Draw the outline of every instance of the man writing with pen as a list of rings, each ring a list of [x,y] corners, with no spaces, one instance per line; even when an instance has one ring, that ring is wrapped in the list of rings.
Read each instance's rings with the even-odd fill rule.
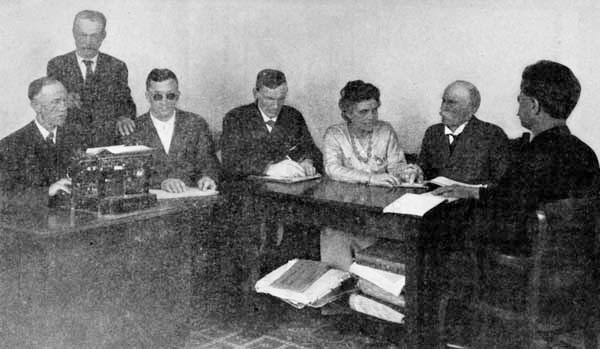
[[[221,139],[223,167],[226,178],[231,179],[239,179],[251,175],[267,175],[281,177],[297,177],[313,175],[318,172],[323,172],[321,151],[315,145],[302,115],[299,111],[292,107],[284,105],[288,90],[286,78],[283,72],[271,69],[264,69],[258,73],[253,93],[256,102],[238,107],[228,112],[223,119],[223,134]]]

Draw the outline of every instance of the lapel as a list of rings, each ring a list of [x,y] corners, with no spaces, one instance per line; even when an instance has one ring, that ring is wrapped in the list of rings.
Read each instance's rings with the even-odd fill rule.
[[[84,84],[84,78],[78,63],[77,58],[75,51],[74,50],[72,54],[68,56],[69,62],[68,66],[70,71],[70,73],[73,78],[75,82],[78,86],[83,86]]]
[[[280,121],[278,116],[277,121],[273,128],[272,132],[269,132],[256,102],[253,105],[254,113],[249,119],[250,124],[252,129],[253,129],[258,133],[264,136],[268,136],[272,134],[276,131],[277,127],[277,123]]]
[[[172,138],[171,138],[169,154],[175,154],[179,152],[181,147],[185,148],[184,144],[185,140],[183,135],[184,135],[186,131],[185,124],[185,120],[182,118],[180,109],[176,109],[175,116],[174,128]]]
[[[149,112],[145,114],[146,118],[145,122],[147,123],[147,126],[140,125],[143,131],[142,138],[148,144],[143,144],[149,147],[153,148],[159,151],[161,155],[166,155],[166,153],[159,136],[157,131],[152,120]]]
[[[98,52],[98,58],[97,58],[95,70],[92,76],[91,82],[95,85],[98,81],[100,76],[104,74],[106,72],[104,71],[106,68],[105,57],[102,53]]]
[[[448,146],[449,142],[448,137],[449,136],[445,135],[447,145],[445,148],[448,153],[448,164],[465,161],[462,158],[466,151],[472,148],[472,146],[470,143],[473,139],[472,135],[473,135],[477,126],[477,119],[473,116],[457,139],[453,142],[457,142],[451,155]]]

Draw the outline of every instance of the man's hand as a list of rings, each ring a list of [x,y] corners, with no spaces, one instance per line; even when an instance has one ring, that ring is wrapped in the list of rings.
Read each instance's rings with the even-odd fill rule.
[[[72,93],[68,93],[67,98],[67,107],[70,108],[74,108],[78,109],[81,108],[82,104],[80,96],[78,93],[70,92]]]
[[[369,185],[390,186],[398,185],[401,183],[400,182],[397,177],[391,174],[387,173],[381,173],[377,174],[372,174],[369,180]]]
[[[117,128],[121,136],[127,136],[134,132],[135,126],[135,122],[130,118],[126,116],[119,116],[117,122]]]
[[[198,187],[201,191],[213,191],[217,189],[217,186],[215,181],[211,178],[207,176],[204,176],[199,179],[197,183]]]
[[[184,182],[179,179],[175,178],[166,178],[161,184],[161,189],[172,193],[180,193],[185,191],[186,190],[186,186]]]
[[[475,187],[468,187],[457,185],[450,185],[435,189],[432,194],[446,197],[459,198],[474,198],[479,199],[479,188]]]
[[[265,173],[267,176],[282,177],[301,177],[306,175],[304,167],[298,163],[292,160],[287,159],[267,166]]]
[[[303,167],[306,176],[312,176],[316,174],[316,170],[311,159],[305,159],[298,163]]]
[[[71,192],[71,183],[72,185],[71,179],[65,178],[63,178],[52,184],[49,188],[49,196],[52,196],[51,197],[56,195],[61,191],[66,192],[64,193],[70,194]]]

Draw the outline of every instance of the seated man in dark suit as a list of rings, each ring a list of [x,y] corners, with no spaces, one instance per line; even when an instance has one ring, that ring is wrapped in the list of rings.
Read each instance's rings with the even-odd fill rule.
[[[135,126],[134,122],[136,110],[128,85],[128,71],[125,63],[109,55],[99,52],[100,47],[106,35],[106,17],[98,11],[83,10],[76,15],[73,24],[73,34],[77,50],[54,58],[49,61],[47,67],[47,75],[54,77],[63,83],[68,92],[69,102],[69,116],[68,123],[74,123],[79,125],[81,129],[87,132],[94,146],[105,146],[115,144],[118,140],[118,134],[126,135],[132,132]]]
[[[138,117],[135,131],[125,138],[125,144],[134,144],[145,145],[155,149],[151,166],[151,173],[150,180],[152,188],[160,188],[169,192],[183,192],[187,187],[196,186],[202,190],[216,190],[219,174],[219,164],[215,154],[214,144],[206,121],[198,115],[178,109],[176,104],[180,96],[177,76],[170,69],[153,69],[149,74],[146,80],[146,97],[150,104],[150,111]]]
[[[482,230],[488,239],[513,241],[520,245],[528,240],[524,230],[525,213],[534,209],[541,204],[556,200],[590,194],[597,195],[600,172],[597,158],[593,150],[569,131],[566,121],[579,99],[581,87],[578,80],[569,68],[559,63],[543,60],[527,67],[523,72],[520,91],[518,98],[519,108],[517,114],[523,127],[531,131],[532,139],[527,135],[521,142],[514,159],[507,171],[496,187],[486,188],[469,188],[461,186],[453,186],[438,188],[434,193],[440,195],[465,198],[477,198],[486,218],[481,220],[493,225]]]
[[[228,112],[223,119],[222,156],[225,175],[230,179],[237,179],[252,175],[262,175],[266,174],[289,177],[309,175],[323,171],[322,154],[313,141],[302,114],[295,109],[284,104],[288,89],[285,76],[282,72],[269,69],[259,71],[253,93],[256,102],[238,107]]]
[[[70,193],[71,181],[68,176],[71,160],[78,150],[83,151],[87,148],[80,134],[76,128],[64,126],[67,115],[67,92],[63,85],[56,78],[42,77],[30,83],[28,91],[28,95],[36,115],[33,121],[0,141],[0,184],[3,190],[20,191],[39,188],[43,188],[48,191],[49,196],[53,197],[62,192]]]
[[[480,94],[474,85],[465,81],[455,81],[446,88],[443,95],[440,113],[443,123],[436,124],[428,128],[423,139],[419,160],[419,164],[427,179],[443,176],[454,180],[471,184],[492,185],[500,179],[506,170],[509,161],[508,146],[508,138],[500,127],[480,120],[474,116],[480,104]]]

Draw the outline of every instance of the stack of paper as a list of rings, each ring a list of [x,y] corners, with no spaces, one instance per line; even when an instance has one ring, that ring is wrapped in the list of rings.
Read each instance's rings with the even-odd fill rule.
[[[117,145],[113,146],[100,147],[92,148],[88,148],[85,153],[92,155],[96,155],[103,151],[111,152],[109,153],[113,154],[121,154],[130,153],[143,152],[147,151],[152,150],[152,148],[142,145],[127,146],[123,145]]]
[[[355,262],[350,267],[349,271],[353,274],[374,284],[385,291],[397,296],[399,296],[405,284],[406,279],[404,275],[402,275],[362,265]]]
[[[453,180],[446,177],[440,176],[436,177],[428,182],[434,184],[441,186],[458,185],[467,187],[478,188],[482,187],[482,185],[480,184],[470,184]]]
[[[313,307],[320,307],[337,298],[343,293],[342,283],[351,278],[350,273],[329,267],[325,264],[320,262],[294,259],[284,265],[271,272],[261,279],[254,285],[257,292],[269,294],[279,298],[298,308],[301,308],[307,305]]]
[[[173,193],[169,192],[159,189],[150,189],[149,192],[156,195],[158,200],[179,198],[194,197],[208,196],[217,195],[219,192],[215,190],[211,190],[203,191],[198,188],[192,187],[186,187],[186,190],[180,193]]]

